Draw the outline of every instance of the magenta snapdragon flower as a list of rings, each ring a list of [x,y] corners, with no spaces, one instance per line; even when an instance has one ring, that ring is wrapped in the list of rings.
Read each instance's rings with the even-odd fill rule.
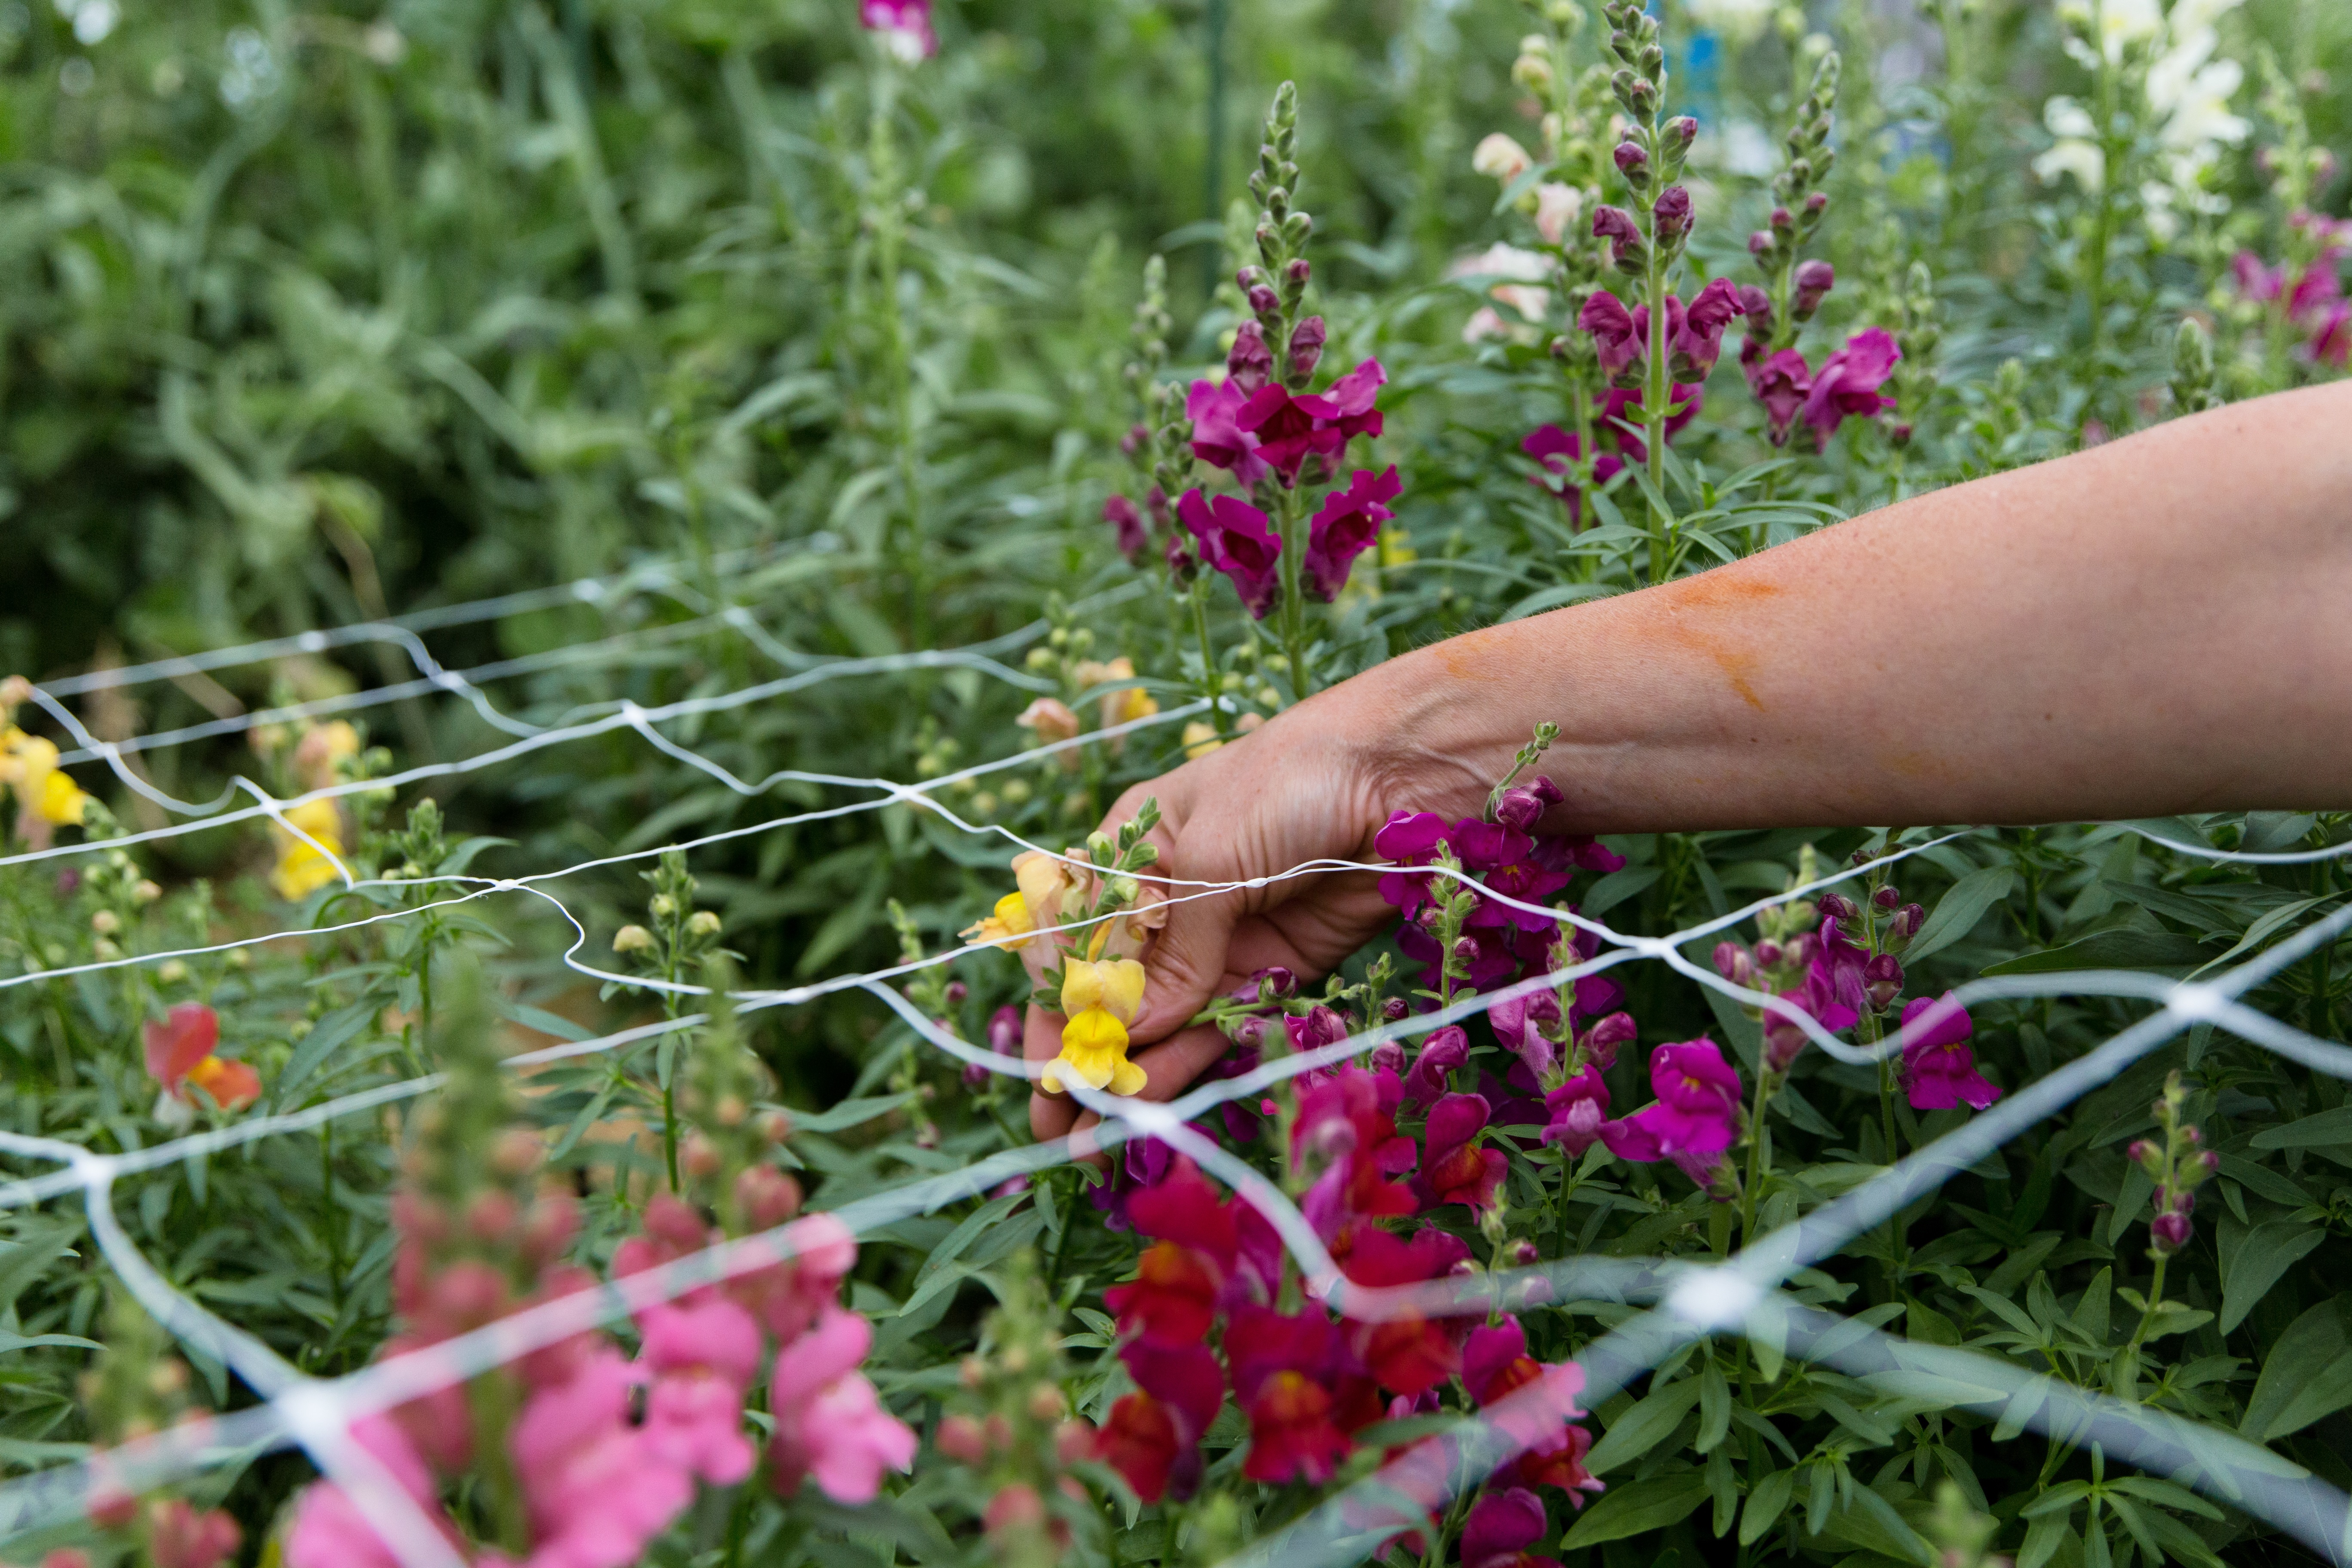
[[[1264,512],[1236,497],[1221,493],[1212,498],[1196,489],[1188,491],[1178,500],[1177,516],[1199,542],[1203,562],[1229,577],[1253,617],[1263,619],[1272,609],[1280,588],[1281,539]]]
[[[1808,970],[1804,982],[1793,990],[1780,994],[1764,1009],[1764,1048],[1766,1063],[1773,1072],[1786,1073],[1811,1037],[1793,1019],[1799,1013],[1814,1020],[1822,1029],[1833,1033],[1852,1026],[1859,1020],[1857,1009],[1840,999],[1829,967],[1818,955]]]
[[[1311,520],[1308,543],[1303,562],[1302,586],[1307,594],[1326,603],[1335,601],[1347,583],[1354,559],[1377,542],[1381,527],[1395,515],[1385,503],[1394,500],[1402,490],[1397,470],[1392,465],[1382,473],[1356,469],[1346,490],[1333,490]]]
[[[1651,1076],[1656,1100],[1631,1116],[1601,1126],[1600,1138],[1616,1157],[1639,1163],[1670,1159],[1702,1187],[1713,1187],[1716,1167],[1738,1140],[1741,1130],[1743,1089],[1738,1075],[1710,1039],[1658,1046],[1651,1058]]]
[[[1467,1063],[1470,1047],[1466,1031],[1458,1025],[1447,1025],[1430,1032],[1402,1082],[1404,1100],[1419,1105],[1433,1105],[1448,1092],[1449,1075]]]
[[[1484,1493],[1472,1506],[1460,1534],[1459,1563],[1465,1568],[1559,1568],[1556,1560],[1527,1551],[1549,1530],[1545,1508],[1534,1492],[1517,1487]]]
[[[1581,1157],[1600,1137],[1610,1102],[1610,1093],[1597,1066],[1588,1066],[1581,1073],[1545,1093],[1545,1106],[1549,1119],[1540,1136],[1543,1144],[1562,1146],[1571,1157]]]
[[[910,64],[934,55],[939,47],[933,26],[931,0],[860,0],[859,14],[861,26],[878,35],[893,54]]]
[[[1131,565],[1149,543],[1149,535],[1140,512],[1132,500],[1123,494],[1113,494],[1105,500],[1102,511],[1103,520],[1111,525],[1118,547]]]
[[[402,1559],[387,1546],[342,1489],[333,1482],[321,1481],[306,1488],[299,1499],[284,1555],[289,1568],[403,1568]],[[432,1474],[401,1426],[387,1415],[372,1415],[356,1419],[349,1429],[353,1441],[373,1458],[456,1551],[460,1543],[440,1504]]]
[[[1539,1079],[1558,1063],[1559,1047],[1550,1036],[1558,1033],[1563,1016],[1557,994],[1545,989],[1499,1000],[1488,1011],[1489,1021],[1499,1042],[1517,1055],[1532,1075]]]
[[[1257,454],[1258,437],[1236,423],[1249,395],[1230,376],[1221,384],[1203,379],[1192,382],[1187,396],[1187,416],[1192,426],[1192,449],[1197,458],[1230,472],[1244,489],[1253,488],[1269,470],[1266,460]]]
[[[1764,355],[1758,339],[1750,337],[1742,350],[1742,367],[1755,397],[1767,412],[1769,439],[1775,447],[1785,445],[1798,415],[1801,412],[1813,385],[1813,372],[1802,354],[1793,348]]]
[[[1882,329],[1874,327],[1849,338],[1845,345],[1830,355],[1815,374],[1804,404],[1803,416],[1823,447],[1845,417],[1871,417],[1894,405],[1895,401],[1879,391],[1903,356],[1894,338]]]
[[[1441,1097],[1431,1109],[1425,1129],[1426,1143],[1413,1189],[1429,1207],[1459,1202],[1479,1212],[1491,1206],[1507,1170],[1507,1159],[1499,1150],[1480,1147],[1474,1142],[1488,1122],[1492,1110],[1483,1095],[1451,1093]]]
[[[1939,999],[1915,998],[1906,1005],[1902,1017],[1902,1053],[1909,1103],[1916,1110],[1951,1110],[1963,1102],[1979,1110],[1991,1105],[2003,1092],[1978,1072],[1971,1046],[1972,1019],[1948,992]]]
[[[1286,487],[1296,485],[1302,466],[1310,455],[1334,460],[1356,435],[1378,437],[1383,429],[1382,416],[1374,406],[1378,392],[1387,380],[1380,361],[1370,358],[1339,379],[1322,395],[1294,395],[1278,383],[1268,383],[1251,395],[1234,416],[1238,429],[1257,437],[1257,456],[1272,467]]]

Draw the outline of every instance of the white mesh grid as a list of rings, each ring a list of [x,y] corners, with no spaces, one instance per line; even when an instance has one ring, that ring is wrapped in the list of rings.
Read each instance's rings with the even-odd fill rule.
[[[784,647],[740,607],[714,611],[671,563],[606,578],[50,682],[35,694],[78,747],[65,761],[103,760],[126,786],[188,822],[0,858],[0,865],[67,858],[265,817],[326,855],[348,887],[421,885],[365,881],[286,818],[290,806],[483,769],[547,747],[625,730],[748,797],[786,782],[869,792],[871,797],[518,878],[430,877],[467,891],[336,925],[1,977],[0,988],[359,929],[513,891],[546,901],[575,930],[565,966],[598,980],[700,996],[708,988],[610,973],[580,961],[587,929],[544,884],[585,871],[905,802],[959,830],[1053,854],[997,825],[967,823],[933,796],[942,787],[1204,711],[1195,703],[917,783],[782,770],[750,783],[658,731],[663,721],[741,708],[838,678],[966,668],[1030,690],[1051,685],[993,658],[1043,637],[1044,622],[967,648],[822,660]],[[1076,1089],[1101,1126],[852,1201],[830,1215],[858,1235],[1139,1135],[1159,1138],[1233,1187],[1274,1225],[1314,1295],[1357,1319],[1486,1310],[1542,1279],[1551,1297],[1657,1303],[1580,1352],[1588,1403],[1597,1402],[1702,1335],[1745,1332],[1855,1376],[1931,1380],[1952,1405],[2002,1411],[2005,1425],[2046,1433],[2194,1487],[2294,1536],[2330,1563],[2352,1565],[2352,1499],[2273,1453],[2220,1429],[2031,1373],[1979,1352],[1913,1342],[1795,1303],[1781,1285],[2193,1026],[2205,1023],[2323,1072],[2352,1079],[2352,1051],[2248,1008],[2243,994],[2352,925],[2352,906],[2312,921],[2236,967],[2195,982],[2109,970],[1977,979],[1955,989],[1955,1001],[2074,994],[2144,999],[2157,1010],[1833,1200],[1715,1265],[1578,1258],[1479,1277],[1377,1289],[1351,1285],[1280,1188],[1189,1126],[1214,1107],[1582,974],[1650,959],[1748,1006],[1772,1003],[1685,957],[1684,947],[1787,900],[1828,889],[1946,841],[1936,838],[1660,938],[1620,933],[1600,921],[1515,900],[1451,872],[1496,903],[1570,923],[1607,944],[1591,959],[1195,1089],[1163,1106]],[[168,1285],[122,1231],[110,1205],[117,1178],[356,1115],[440,1087],[436,1073],[110,1157],[55,1140],[0,1132],[0,1152],[56,1163],[55,1172],[0,1184],[0,1209],[81,1194],[99,1247],[126,1289],[170,1331],[233,1371],[262,1401],[248,1409],[122,1445],[101,1460],[105,1483],[144,1491],[236,1456],[296,1444],[347,1491],[409,1568],[448,1568],[460,1561],[436,1528],[350,1435],[350,1424],[681,1292],[793,1256],[805,1219],[516,1313],[482,1329],[330,1381],[311,1378]],[[173,800],[125,765],[123,756],[268,724],[372,706],[432,691],[453,693],[516,742],[463,759],[279,800],[241,777],[209,806]],[[399,647],[419,670],[417,680],[113,743],[97,740],[58,699],[95,690],[371,642]],[[477,682],[599,658],[723,624],[795,674],[656,709],[624,701],[557,726],[535,726],[499,711]],[[1440,1438],[1444,1482],[1433,1498],[1423,1455],[1390,1465],[1234,1557],[1232,1568],[1293,1568],[1358,1562],[1514,1455],[1514,1408],[1542,1396],[1531,1387]],[[698,618],[464,672],[440,667],[417,633],[566,604],[606,605],[640,591],[663,593]],[[958,1040],[886,982],[989,949],[963,947],[884,969],[732,996],[738,1011],[793,1005],[849,988],[872,993],[934,1047],[992,1071],[1034,1080],[1042,1068]],[[83,1461],[0,1484],[0,1542],[80,1512],[100,1465]],[[614,1049],[709,1021],[699,1014],[509,1058],[516,1068]],[[1234,884],[1145,876],[1178,902],[1324,872],[1381,868],[1335,858]],[[2178,853],[2236,864],[2293,864],[2352,855],[2352,845],[2284,854],[2232,854],[2133,829]],[[1901,1051],[1900,1031],[1871,1047],[1841,1042],[1799,1011],[1774,1009],[1840,1061],[1873,1062]],[[240,790],[258,804],[228,809]]]

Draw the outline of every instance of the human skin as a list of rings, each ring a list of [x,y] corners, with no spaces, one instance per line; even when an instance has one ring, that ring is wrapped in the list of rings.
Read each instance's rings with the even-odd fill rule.
[[[1158,875],[1195,883],[1243,882],[1321,858],[1373,860],[1373,835],[1396,809],[1471,815],[1540,721],[1561,728],[1541,767],[1565,793],[1543,830],[1588,834],[1772,826],[2081,821],[2245,808],[2352,808],[2352,381],[2234,404],[2064,458],[1921,496],[1685,580],[1468,633],[1394,658],[1286,711],[1256,732],[1124,794],[1104,826],[1130,820],[1147,796],[1160,802]],[[1370,873],[1323,873],[1177,903],[1150,958],[1147,1001],[1131,1031],[1149,1100],[1172,1099],[1228,1047],[1215,1028],[1182,1026],[1213,996],[1273,963],[1319,977],[1393,921]],[[1079,1119],[1069,1100],[1039,1094],[1031,1104],[1037,1136],[1060,1136]],[[1058,1053],[1060,1016],[1031,1009],[1024,1052],[1040,1061]]]

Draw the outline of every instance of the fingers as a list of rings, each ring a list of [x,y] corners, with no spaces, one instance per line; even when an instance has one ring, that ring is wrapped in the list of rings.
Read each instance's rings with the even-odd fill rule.
[[[1023,1056],[1029,1062],[1051,1061],[1060,1053],[1062,1016],[1033,1006],[1025,1011]],[[1042,1142],[1058,1138],[1070,1131],[1076,1114],[1075,1103],[1066,1096],[1049,1095],[1040,1089],[1034,1091],[1029,1110],[1034,1137]]]

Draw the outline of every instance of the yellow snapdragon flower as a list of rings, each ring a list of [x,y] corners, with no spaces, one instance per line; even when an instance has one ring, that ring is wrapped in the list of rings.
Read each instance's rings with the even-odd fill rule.
[[[11,727],[0,732],[0,781],[11,785],[18,798],[21,816],[26,824],[35,819],[50,826],[82,825],[89,798],[58,765],[58,750],[53,742]]]
[[[342,855],[341,815],[331,800],[315,800],[290,808],[284,814],[287,824],[316,842],[316,846],[273,821],[271,834],[278,847],[278,859],[270,879],[273,889],[288,901],[299,901],[316,890],[341,879],[332,858]]]
[[[1096,961],[1071,959],[1065,966],[1061,1003],[1066,1017],[1061,1054],[1045,1068],[1040,1084],[1050,1093],[1066,1093],[1071,1081],[1125,1096],[1139,1092],[1147,1081],[1143,1070],[1127,1059],[1128,1026],[1139,1011],[1147,975],[1140,962],[1122,958]]]
[[[990,915],[960,932],[964,941],[978,945],[993,945],[1016,952],[1028,946],[1034,925],[1024,896],[1017,890],[999,900]]]

